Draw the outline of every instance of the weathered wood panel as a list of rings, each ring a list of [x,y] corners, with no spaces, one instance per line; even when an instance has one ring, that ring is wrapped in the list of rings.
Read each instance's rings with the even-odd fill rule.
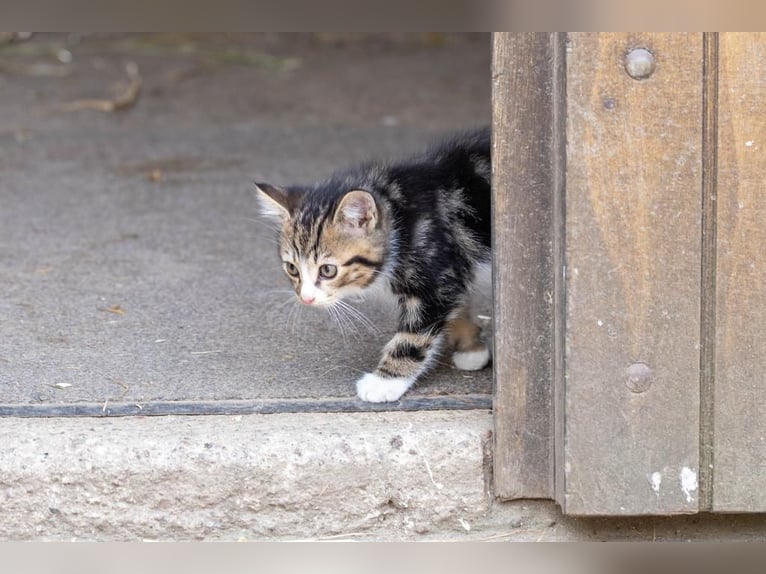
[[[717,322],[713,468],[713,509],[719,511],[766,512],[766,33],[730,34],[720,34],[719,50],[718,179]]]
[[[699,509],[709,511],[712,507],[712,463],[713,455],[716,324],[716,303],[717,201],[716,188],[717,184],[718,110],[718,33],[703,33],[703,77],[702,94],[703,100],[702,137],[701,268],[700,331],[700,449],[699,472]]]
[[[563,101],[556,78],[563,76],[563,38],[559,34],[529,33],[519,34],[497,33],[493,36],[493,220],[494,313],[495,439],[494,460],[495,494],[503,499],[553,497],[553,408],[552,404],[553,358],[553,275],[554,191],[559,182],[557,174],[562,153],[557,153],[561,134],[557,129],[556,100]]]
[[[561,504],[569,515],[696,513],[699,445],[700,236],[702,77],[702,34],[570,34],[567,54],[567,118],[566,267],[567,297],[565,440],[558,444],[565,482],[558,491]],[[647,78],[635,79],[626,72],[626,54],[635,48],[645,48],[653,55],[655,68]],[[640,77],[640,61],[632,73]]]

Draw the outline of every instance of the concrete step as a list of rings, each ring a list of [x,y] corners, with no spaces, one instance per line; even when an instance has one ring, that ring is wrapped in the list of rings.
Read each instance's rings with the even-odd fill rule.
[[[0,538],[50,540],[320,539],[337,537],[406,540],[425,536],[452,537],[476,534],[478,524],[486,519],[491,507],[489,459],[492,419],[488,410],[465,411],[93,418],[0,418],[1,436],[13,437],[0,452],[0,492],[4,517],[0,524]]]

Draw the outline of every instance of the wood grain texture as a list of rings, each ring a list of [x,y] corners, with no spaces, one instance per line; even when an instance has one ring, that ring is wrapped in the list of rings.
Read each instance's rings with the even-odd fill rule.
[[[566,279],[567,283],[566,384],[563,457],[565,483],[558,498],[568,515],[696,513],[699,446],[700,231],[702,79],[702,34],[570,34],[567,61],[567,104]],[[637,47],[649,49],[655,57],[656,69],[646,80],[631,79],[624,68],[625,54]]]
[[[718,162],[717,320],[713,492],[713,509],[718,511],[766,512],[766,33],[720,34]]]
[[[712,509],[714,447],[715,371],[717,329],[716,322],[717,299],[716,295],[717,221],[718,97],[719,33],[703,33],[703,83],[702,90],[703,104],[702,127],[702,201],[701,234],[700,369],[700,444],[699,477],[699,509],[707,511]]]
[[[501,499],[553,497],[553,290],[553,209],[558,163],[554,107],[556,97],[554,75],[562,63],[556,51],[564,52],[560,35],[540,33],[495,33],[493,37],[493,233],[494,320],[495,330],[493,364],[495,380],[494,416],[495,420],[494,482],[495,494]]]

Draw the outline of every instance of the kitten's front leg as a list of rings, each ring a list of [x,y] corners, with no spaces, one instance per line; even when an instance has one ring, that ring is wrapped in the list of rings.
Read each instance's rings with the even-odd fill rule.
[[[436,354],[442,337],[440,333],[435,333],[431,331],[420,333],[401,331],[396,334],[383,349],[383,354],[378,366],[374,372],[366,374],[357,381],[357,394],[362,400],[370,402],[388,402],[398,400],[415,382],[418,377],[427,370]]]

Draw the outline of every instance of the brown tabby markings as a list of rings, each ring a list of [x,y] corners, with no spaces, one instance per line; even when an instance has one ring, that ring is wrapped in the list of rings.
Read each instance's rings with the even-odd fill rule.
[[[360,319],[364,316],[342,303],[342,299],[359,293],[369,286],[385,285],[399,301],[399,331],[385,346],[378,367],[357,380],[357,394],[363,400],[377,402],[397,400],[432,363],[443,341],[455,349],[452,359],[457,369],[481,370],[490,360],[489,350],[480,338],[480,328],[472,322],[466,306],[478,267],[489,262],[491,243],[491,143],[488,129],[458,135],[421,155],[393,164],[365,165],[335,174],[327,180],[308,187],[281,188],[270,184],[257,184],[264,212],[282,222],[280,253],[284,266],[303,304],[327,306],[334,314],[344,309]]]
[[[414,372],[419,372],[425,368],[424,364],[435,349],[439,338],[431,333],[398,333],[384,346],[383,355],[376,372],[389,377],[409,377]]]
[[[463,352],[478,351],[485,347],[480,338],[481,329],[469,319],[464,317],[459,317],[447,321],[445,327],[449,344],[457,351]]]
[[[420,320],[420,308],[422,303],[421,299],[415,296],[404,298],[404,311],[403,322],[409,326],[417,325]]]
[[[330,263],[338,266],[338,274],[334,279],[324,281],[327,291],[349,286],[360,288],[368,287],[375,279],[379,268],[358,263],[344,264],[355,259],[381,264],[385,256],[384,244],[376,244],[348,236],[334,223],[326,223],[322,230],[318,221],[309,228],[286,221],[283,227],[281,250],[282,258],[298,265],[298,254],[304,252],[306,246],[316,246],[306,262],[311,270],[312,280],[318,280],[318,267],[325,263]],[[301,277],[290,277],[295,287],[299,288],[301,284]]]

